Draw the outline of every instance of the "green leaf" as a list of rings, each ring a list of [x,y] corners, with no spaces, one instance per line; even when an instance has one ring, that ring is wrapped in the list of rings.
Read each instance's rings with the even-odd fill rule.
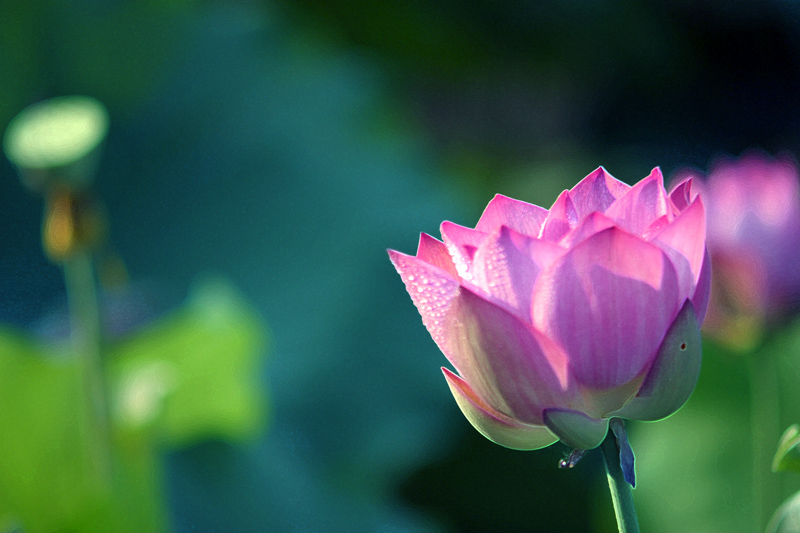
[[[46,349],[7,329],[0,334],[0,412],[0,519],[11,522],[24,519],[26,529],[37,530],[56,529],[73,520],[81,513],[85,501],[94,499],[98,490],[91,460],[87,453],[90,448],[88,434],[77,421],[87,421],[86,410],[79,400],[80,394],[77,366],[73,358],[47,354]]]
[[[751,531],[753,522],[751,464],[749,460],[750,446],[746,368],[740,360],[735,360],[704,343],[703,366],[697,388],[685,406],[673,416],[658,422],[629,425],[629,437],[636,452],[637,489],[634,494],[642,531],[658,533],[725,533]]]
[[[252,435],[264,425],[265,402],[259,372],[264,339],[263,328],[257,316],[229,285],[218,281],[199,284],[186,304],[170,315],[110,349],[107,354],[114,448],[110,450],[85,394],[78,357],[62,347],[42,345],[13,330],[0,330],[0,459],[0,531],[21,525],[26,531],[138,532],[166,530],[166,520],[158,470],[157,445],[184,445],[205,438],[238,439]]]
[[[776,454],[773,460],[772,468],[773,472],[790,471],[800,473],[800,425],[793,423],[784,433],[779,443]]]
[[[127,532],[164,530],[166,521],[157,484],[155,456],[145,442],[133,446],[131,441],[112,450],[104,448],[106,440],[97,438],[102,428],[92,416],[93,411],[84,398],[77,357],[58,347],[40,345],[17,332],[6,329],[0,333],[0,423],[0,529],[21,526],[27,531],[80,531],[91,532],[112,531]]]
[[[683,409],[666,420],[651,424],[639,424],[630,428],[632,444],[637,453],[637,486],[635,497],[643,531],[658,533],[684,532],[690,523],[692,533],[725,533],[755,530],[753,444],[750,397],[752,393],[748,372],[748,357],[773,364],[779,384],[776,390],[780,399],[780,417],[775,433],[763,436],[776,444],[780,441],[780,430],[800,420],[800,357],[800,319],[767,337],[764,345],[755,353],[733,352],[716,342],[703,341],[703,366],[696,390]],[[766,457],[761,469],[774,479],[774,486],[767,487],[775,501],[763,511],[768,513],[796,490],[796,478],[771,475],[771,457]]]
[[[264,328],[257,314],[230,285],[221,281],[208,281],[197,285],[186,304],[170,315],[111,349],[113,394],[112,403],[114,416],[121,427],[130,431],[149,429],[163,442],[172,446],[187,445],[204,438],[243,439],[254,435],[263,428],[266,418],[266,400],[262,388],[262,355],[265,343]]]

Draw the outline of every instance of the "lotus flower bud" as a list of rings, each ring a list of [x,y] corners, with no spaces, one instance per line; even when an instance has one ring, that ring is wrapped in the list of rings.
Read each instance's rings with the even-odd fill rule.
[[[701,189],[708,207],[708,229],[707,244],[714,268],[711,302],[705,329],[727,341],[745,348],[757,339],[761,321],[777,317],[800,304],[800,221],[800,184],[795,160],[787,156],[774,159],[755,151],[737,159],[720,159],[713,165],[706,181],[695,179],[695,185]],[[680,177],[697,176],[689,172],[681,172]]]
[[[709,298],[709,262],[705,247],[706,208],[689,181],[681,182],[668,195],[658,168],[633,187],[619,181],[600,168],[560,195],[550,210],[500,195],[491,200],[474,229],[447,222],[441,224],[442,241],[422,233],[415,257],[391,250],[389,254],[430,334],[456,371],[442,370],[459,407],[474,427],[490,440],[510,448],[526,450],[542,448],[559,440],[580,451],[597,447],[606,436],[611,418],[657,420],[671,415],[685,403],[696,385],[701,361],[700,328]]]

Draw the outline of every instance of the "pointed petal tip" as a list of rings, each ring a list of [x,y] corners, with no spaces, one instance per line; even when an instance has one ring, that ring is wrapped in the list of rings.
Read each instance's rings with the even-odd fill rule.
[[[520,233],[531,236],[537,236],[541,225],[548,213],[544,208],[497,193],[488,204],[475,227],[479,231],[490,233],[501,225],[506,225]]]
[[[663,190],[665,197],[667,192],[664,183],[664,176],[659,166],[655,166],[651,171],[646,178],[641,181],[655,181],[660,184],[660,188]]]
[[[599,179],[600,177],[604,177],[613,178],[613,175],[606,169],[604,165],[600,165],[587,175],[582,181],[588,178],[595,179]]]
[[[612,177],[602,165],[600,165],[595,169],[588,174],[583,178],[574,186],[570,189],[570,193],[576,191],[582,188],[589,187],[591,188],[590,184],[592,184],[600,180],[604,180],[609,177]]]
[[[409,257],[408,255],[393,249],[387,249],[387,253],[389,257],[391,262],[397,267],[397,263],[400,258],[405,257]]]
[[[458,279],[458,273],[446,245],[441,241],[425,233],[421,233],[418,245],[416,257],[428,263],[438,267],[450,274],[454,279]]]
[[[699,283],[705,254],[706,232],[706,214],[704,206],[699,196],[676,216],[672,222],[657,233],[651,240],[657,244],[669,254],[676,252],[685,258],[690,271],[681,272],[685,290],[695,286]]]
[[[429,234],[424,232],[420,233],[419,243],[421,244],[424,242],[435,241],[439,243],[443,242],[438,239],[437,239]]]
[[[555,242],[561,239],[567,232],[578,224],[579,220],[579,216],[569,190],[564,190],[555,201],[548,212],[547,218],[543,221],[540,232],[539,238],[550,241]]]
[[[582,179],[597,179],[598,177],[608,175],[608,173],[604,167],[603,165],[600,165],[586,176],[586,177]]]

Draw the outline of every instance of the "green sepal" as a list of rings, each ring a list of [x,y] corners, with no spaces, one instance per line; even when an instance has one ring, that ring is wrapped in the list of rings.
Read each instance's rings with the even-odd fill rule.
[[[608,431],[608,419],[594,419],[580,412],[567,409],[544,409],[543,416],[545,424],[563,443],[572,448],[585,450],[594,448],[600,445]]]
[[[639,391],[624,407],[607,415],[635,420],[656,421],[670,416],[684,405],[695,388],[700,372],[702,353],[701,339],[698,321],[692,303],[687,300],[662,341],[652,367],[649,371]]]

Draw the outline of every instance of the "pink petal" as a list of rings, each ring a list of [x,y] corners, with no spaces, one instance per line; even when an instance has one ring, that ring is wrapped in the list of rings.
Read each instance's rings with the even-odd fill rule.
[[[677,184],[672,189],[669,196],[674,206],[678,212],[683,211],[696,198],[698,191],[698,184],[702,182],[695,178],[699,175],[690,171],[682,173]]]
[[[472,275],[471,271],[473,258],[476,251],[482,240],[486,237],[486,233],[445,221],[441,224],[440,229],[444,242],[452,259],[458,273],[463,279],[472,280]]]
[[[579,243],[597,233],[603,230],[614,226],[614,222],[610,219],[601,213],[595,212],[590,214],[580,222],[578,226],[565,235],[560,242],[560,245],[567,249],[572,248]]]
[[[444,352],[449,345],[446,334],[445,319],[451,315],[450,310],[459,290],[459,284],[456,278],[446,271],[426,262],[420,258],[407,255],[393,250],[389,250],[389,256],[404,283],[411,298],[421,315],[423,323],[440,349]]]
[[[665,215],[653,221],[650,225],[641,236],[644,240],[649,241],[653,239],[657,235],[663,231],[671,222],[678,213],[677,211],[671,216]]]
[[[696,198],[693,202],[659,233],[651,241],[661,248],[671,259],[675,265],[679,276],[682,296],[687,298],[692,296],[699,279],[705,253],[706,230],[706,215],[704,206],[700,198]]]
[[[703,264],[698,282],[694,294],[691,299],[694,306],[699,324],[702,325],[707,313],[710,297],[711,288],[712,268],[710,255],[707,249],[704,255]]]
[[[567,391],[568,374],[564,357],[559,358],[557,350],[549,350],[547,356],[543,351],[535,331],[512,314],[462,286],[444,271],[418,258],[390,250],[389,254],[434,341],[447,358],[485,401],[496,408],[523,422],[541,425],[541,409],[548,405],[560,405],[577,395],[574,391]]]
[[[534,289],[532,313],[534,327],[560,345],[568,355],[570,369],[581,384],[598,389],[614,388],[631,381],[649,365],[668,326],[674,318],[683,300],[679,298],[677,274],[671,262],[659,248],[613,226],[598,233],[579,244],[541,275]]]
[[[556,405],[567,405],[577,397],[575,391],[568,388],[569,378],[565,359],[547,359],[553,352],[545,353],[536,332],[513,314],[462,286],[444,322],[446,343],[442,350],[463,378],[470,384],[477,394],[496,409],[520,421],[531,424],[542,424],[541,412],[544,407]]]
[[[475,229],[489,234],[504,225],[519,233],[533,237],[538,236],[543,222],[549,213],[546,209],[532,204],[509,198],[498,194],[490,201],[477,224]]]
[[[426,262],[436,266],[449,273],[455,279],[459,278],[454,264],[444,243],[427,234],[421,233],[416,257]]]
[[[472,271],[475,284],[487,292],[493,300],[505,306],[526,322],[530,322],[530,309],[533,286],[539,273],[563,255],[567,251],[557,244],[532,238],[517,232],[505,226],[501,226],[481,243],[474,257]]]
[[[602,213],[617,199],[624,195],[631,187],[613,177],[601,166],[583,179],[571,189],[570,194],[579,218],[583,218],[594,212]]]
[[[559,440],[557,436],[553,435],[545,426],[526,424],[518,421],[498,411],[489,405],[475,393],[468,383],[447,369],[442,368],[446,379],[460,409],[472,425],[482,434],[490,440],[505,447],[518,450],[534,450],[548,446]]]
[[[540,234],[541,238],[545,240],[556,242],[562,238],[565,234],[578,224],[579,220],[569,192],[565,190],[560,195],[549,211],[548,215],[542,226]]]
[[[663,183],[663,177],[659,169],[655,168],[649,176],[636,184],[625,194],[608,207],[605,213],[608,217],[615,221],[619,226],[636,235],[642,235],[653,222],[664,215],[672,216],[672,210]]]

